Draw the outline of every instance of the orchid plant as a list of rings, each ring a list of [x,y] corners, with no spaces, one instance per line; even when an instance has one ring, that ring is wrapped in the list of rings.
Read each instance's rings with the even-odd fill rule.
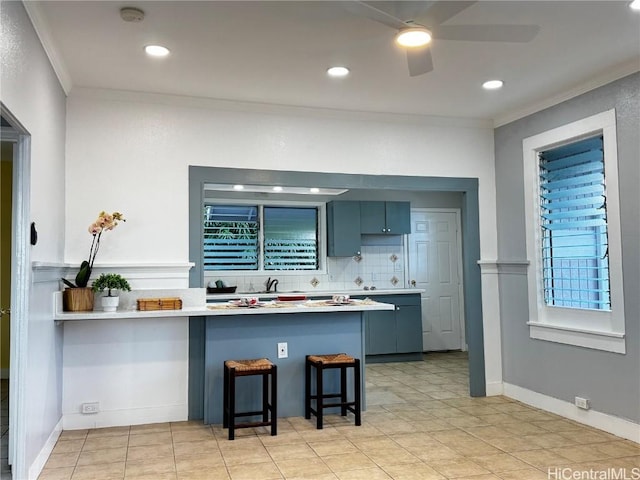
[[[101,237],[104,232],[112,230],[117,226],[120,221],[126,221],[121,212],[114,212],[110,214],[102,210],[96,220],[89,226],[88,231],[93,237],[88,259],[81,263],[80,269],[75,279],[75,284],[63,278],[62,280],[69,288],[83,288],[87,286],[93,268],[94,262],[100,246]]]

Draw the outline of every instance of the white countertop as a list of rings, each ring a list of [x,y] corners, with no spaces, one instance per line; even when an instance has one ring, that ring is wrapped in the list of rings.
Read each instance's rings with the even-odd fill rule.
[[[207,301],[221,301],[238,299],[244,297],[258,297],[261,299],[274,299],[281,295],[283,296],[304,295],[311,298],[316,297],[330,297],[333,295],[346,295],[364,297],[369,297],[383,295],[421,294],[426,290],[415,288],[395,288],[393,289],[378,289],[372,290],[354,289],[350,290],[298,291],[289,291],[265,293],[261,292],[238,292],[231,294],[206,294]]]
[[[254,315],[269,314],[326,313],[385,310],[392,310],[396,307],[391,304],[382,303],[369,300],[353,300],[350,304],[338,305],[329,305],[326,301],[318,300],[308,300],[303,302],[280,302],[272,301],[266,302],[261,306],[255,308],[239,307],[227,302],[211,303],[205,306],[191,306],[176,310],[139,311],[133,309],[121,310],[114,312],[93,311],[89,312],[67,312],[57,311],[55,315],[55,321],[103,320],[110,319],[178,317],[205,316]]]

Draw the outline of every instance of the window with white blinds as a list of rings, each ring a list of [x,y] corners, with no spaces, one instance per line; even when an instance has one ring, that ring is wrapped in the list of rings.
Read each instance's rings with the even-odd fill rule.
[[[257,270],[259,265],[259,230],[260,226],[258,214],[258,206],[234,205],[206,205],[204,209],[204,235],[203,242],[204,270]]]
[[[540,183],[540,203],[544,297],[546,305],[599,310],[610,310],[610,305],[607,221],[603,148],[603,139],[601,135],[539,152]]]
[[[277,207],[270,207],[264,206],[264,270],[318,270],[318,240],[317,236],[318,214],[317,208]]]
[[[523,153],[525,208],[526,250],[529,266],[527,274],[529,334],[532,339],[554,342],[624,354],[626,350],[624,301],[616,124],[616,110],[609,110],[522,139]]]
[[[270,270],[318,270],[319,261],[318,246],[318,207],[287,207],[260,205],[215,205],[211,204],[204,207],[203,230],[203,253],[205,270],[247,271]]]

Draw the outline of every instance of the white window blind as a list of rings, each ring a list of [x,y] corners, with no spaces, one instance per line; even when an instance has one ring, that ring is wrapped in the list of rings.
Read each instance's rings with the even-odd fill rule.
[[[603,136],[597,136],[539,152],[542,256],[544,298],[547,305],[596,310],[611,310],[609,278],[608,245],[603,144]]]
[[[258,270],[259,242],[259,219],[257,206],[233,205],[206,205],[204,209],[204,224],[203,253],[205,270]]]
[[[318,269],[317,208],[277,207],[268,207],[264,206],[264,270],[314,270]]]

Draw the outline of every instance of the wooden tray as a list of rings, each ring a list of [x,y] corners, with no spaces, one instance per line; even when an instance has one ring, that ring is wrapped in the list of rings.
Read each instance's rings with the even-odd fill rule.
[[[182,309],[182,300],[177,297],[166,297],[162,298],[143,298],[137,299],[137,310],[142,311],[165,310],[178,310]]]

